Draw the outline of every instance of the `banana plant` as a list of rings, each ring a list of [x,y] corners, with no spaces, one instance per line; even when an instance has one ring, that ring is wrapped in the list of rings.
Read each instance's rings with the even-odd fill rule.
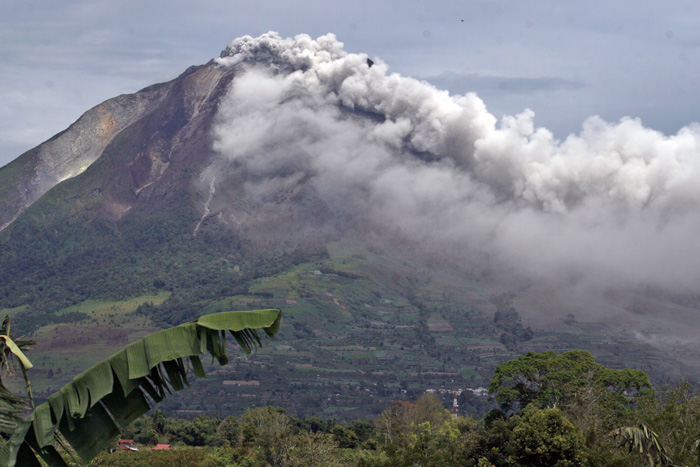
[[[63,455],[75,452],[83,462],[88,462],[111,443],[127,425],[150,410],[152,403],[158,403],[174,391],[182,390],[189,385],[188,376],[190,369],[196,377],[205,377],[200,355],[207,352],[222,365],[228,362],[226,354],[226,330],[230,333],[247,354],[262,344],[257,332],[262,329],[271,339],[278,332],[282,312],[277,309],[218,313],[202,316],[194,321],[152,334],[128,346],[80,374],[25,417],[17,415],[25,406],[13,399],[5,399],[4,386],[0,383],[0,414],[8,413],[8,419],[15,424],[12,435],[0,449],[0,466],[41,466],[39,458],[51,467],[63,467],[68,465]],[[25,375],[31,363],[10,347],[9,324],[4,345],[19,361]]]
[[[28,369],[32,368],[32,364],[23,352],[33,345],[35,341],[25,340],[13,340],[10,333],[10,318],[8,314],[0,327],[0,433],[12,434],[16,428],[17,422],[21,420],[20,414],[24,413],[28,407],[28,401],[33,405],[33,399],[31,391],[31,387],[27,373]],[[17,397],[5,386],[2,380],[2,376],[11,376],[18,370],[22,372],[27,390],[27,398]]]
[[[668,455],[665,448],[661,443],[656,433],[645,425],[639,425],[639,427],[621,427],[611,432],[610,436],[617,440],[620,445],[627,448],[629,452],[636,451],[647,457],[649,467],[678,467]]]

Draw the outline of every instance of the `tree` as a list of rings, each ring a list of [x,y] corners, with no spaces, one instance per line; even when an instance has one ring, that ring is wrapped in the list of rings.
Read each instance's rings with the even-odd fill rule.
[[[332,435],[319,432],[315,433],[303,431],[296,436],[294,449],[289,453],[289,466],[310,467],[339,467],[347,464],[341,460],[340,449],[333,439]]]
[[[228,416],[221,422],[217,428],[216,433],[217,438],[222,442],[232,445],[236,445],[238,443],[241,431],[240,423],[237,418],[233,416]]]
[[[403,466],[424,465],[459,465],[470,451],[474,436],[474,425],[471,419],[460,417],[454,418],[444,407],[438,397],[430,392],[420,397],[415,404],[399,401],[381,414],[375,422],[375,429],[385,454],[390,464]]]
[[[560,354],[550,351],[540,353],[532,352],[513,360],[499,364],[496,368],[489,386],[489,392],[495,396],[503,411],[508,412],[515,412],[531,403],[535,404],[539,407],[558,406],[572,401],[588,389],[594,389],[592,398],[598,399],[611,409],[622,409],[630,406],[629,402],[645,388],[651,388],[648,376],[642,370],[624,369],[620,370],[608,368],[596,362],[594,357],[587,351],[575,350]]]
[[[628,425],[642,424],[648,427],[652,427],[660,442],[665,446],[667,453],[677,464],[684,465],[699,464],[696,440],[700,434],[700,388],[688,381],[681,381],[676,384],[662,389],[656,398],[650,398],[642,408],[642,418]]]
[[[514,457],[515,465],[537,467],[542,466],[571,467],[586,465],[583,447],[583,437],[580,431],[569,421],[564,417],[559,409],[539,409],[533,405],[529,405],[523,412],[521,421],[513,430]]]
[[[219,421],[218,417],[213,418],[200,414],[192,420],[178,420],[174,423],[171,422],[168,430],[170,435],[176,439],[180,440],[185,444],[191,446],[207,446],[216,444],[216,440],[215,436]]]
[[[205,315],[191,322],[152,334],[132,344],[80,374],[32,412],[28,417],[18,420],[11,438],[0,448],[0,465],[39,466],[38,456],[50,466],[68,466],[56,447],[56,443],[73,451],[86,462],[108,446],[124,427],[151,409],[149,399],[156,403],[164,399],[167,395],[188,385],[187,374],[191,368],[197,378],[205,375],[199,355],[208,351],[221,365],[227,363],[225,339],[227,329],[247,354],[262,345],[257,333],[260,329],[273,338],[279,328],[281,316],[280,309],[237,312],[228,312]],[[3,401],[13,400],[0,394]],[[6,343],[11,342],[8,329]]]
[[[353,430],[341,425],[337,424],[332,427],[331,432],[333,438],[337,444],[339,448],[353,449],[357,447],[360,443],[357,434]]]
[[[290,418],[286,415],[284,410],[279,407],[268,407],[251,408],[246,411],[241,418],[244,436],[250,444],[254,444],[261,449],[268,465],[275,467],[285,466],[290,453],[295,445],[294,435]]]

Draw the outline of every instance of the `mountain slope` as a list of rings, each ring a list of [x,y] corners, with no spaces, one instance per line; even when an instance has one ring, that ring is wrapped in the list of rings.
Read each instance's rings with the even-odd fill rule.
[[[80,173],[99,157],[104,149],[119,132],[152,111],[160,102],[167,93],[169,86],[165,84],[152,86],[136,94],[124,95],[109,100],[89,110],[77,121],[67,129],[46,142],[24,154],[2,169],[0,184],[0,231],[10,224],[22,211],[55,185]]]
[[[698,219],[685,184],[670,171],[658,171],[659,185],[643,204],[635,174],[663,166],[676,148],[671,137],[643,152],[625,138],[639,129],[647,140],[655,135],[625,122],[616,127],[590,125],[589,133],[560,143],[531,125],[529,113],[506,120],[498,127],[478,96],[450,96],[424,83],[387,73],[387,66],[362,54],[347,54],[333,37],[283,39],[271,34],[234,40],[217,60],[189,69],[175,80],[97,105],[67,130],[0,169],[0,308],[16,317],[16,326],[45,338],[45,365],[73,366],[151,328],[180,322],[196,314],[233,309],[280,307],[286,312],[278,345],[236,366],[243,377],[224,372],[206,384],[201,400],[173,402],[186,410],[199,410],[200,402],[219,394],[219,408],[240,408],[252,402],[285,404],[302,413],[322,400],[323,410],[368,416],[391,400],[432,387],[462,387],[484,385],[496,363],[528,350],[585,348],[601,356],[606,365],[641,367],[660,379],[698,371],[692,338],[697,332],[700,300],[691,287],[697,275],[695,246],[685,241]],[[600,163],[601,154],[631,161],[602,173],[587,157]],[[230,402],[230,388],[260,387]],[[615,151],[594,141],[603,134],[615,141]],[[37,383],[40,389],[56,383],[48,375]],[[688,148],[694,133],[678,134]],[[105,336],[105,348],[89,336]],[[678,366],[659,364],[666,360],[679,360]],[[572,156],[571,168],[560,153]],[[661,160],[653,151],[663,146]]]

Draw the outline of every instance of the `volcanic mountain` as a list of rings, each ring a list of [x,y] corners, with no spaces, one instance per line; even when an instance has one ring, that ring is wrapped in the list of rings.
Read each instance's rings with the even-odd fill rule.
[[[692,125],[669,137],[646,128],[631,118],[612,125],[592,116],[579,133],[559,142],[544,128],[535,128],[531,111],[497,120],[476,95],[452,96],[424,82],[392,74],[380,59],[345,52],[334,36],[282,38],[272,33],[233,40],[216,60],[190,68],[174,80],[111,99],[89,110],[72,126],[0,169],[0,305],[17,326],[39,339],[39,389],[57,385],[56,367],[71,368],[99,356],[164,323],[173,324],[208,311],[279,306],[286,315],[277,343],[203,382],[198,398],[172,402],[181,410],[223,410],[240,408],[253,403],[274,403],[298,412],[320,411],[337,417],[369,416],[396,398],[441,386],[450,390],[486,384],[495,364],[529,350],[586,348],[608,365],[642,368],[658,379],[697,373],[695,336],[698,332],[700,253],[695,238],[700,226],[699,176],[700,128]]]

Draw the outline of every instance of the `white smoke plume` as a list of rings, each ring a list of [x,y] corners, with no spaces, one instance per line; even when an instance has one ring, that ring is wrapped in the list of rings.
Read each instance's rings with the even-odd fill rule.
[[[545,277],[582,276],[605,283],[614,279],[628,285],[646,283],[693,289],[700,281],[700,125],[694,122],[671,137],[644,127],[638,119],[625,118],[614,125],[592,116],[583,123],[580,133],[557,141],[548,129],[535,127],[532,110],[497,120],[474,93],[454,97],[430,84],[389,72],[387,65],[376,59],[372,65],[365,54],[348,54],[332,33],[313,40],[307,34],[285,39],[272,32],[254,38],[247,36],[232,41],[216,62],[223,67],[237,67],[238,75],[219,110],[215,148],[225,158],[245,165],[257,181],[246,186],[251,193],[264,193],[268,187],[310,176],[315,189],[336,208],[366,213],[373,222],[396,229],[416,239],[458,250],[481,252],[494,261],[528,275]]]

